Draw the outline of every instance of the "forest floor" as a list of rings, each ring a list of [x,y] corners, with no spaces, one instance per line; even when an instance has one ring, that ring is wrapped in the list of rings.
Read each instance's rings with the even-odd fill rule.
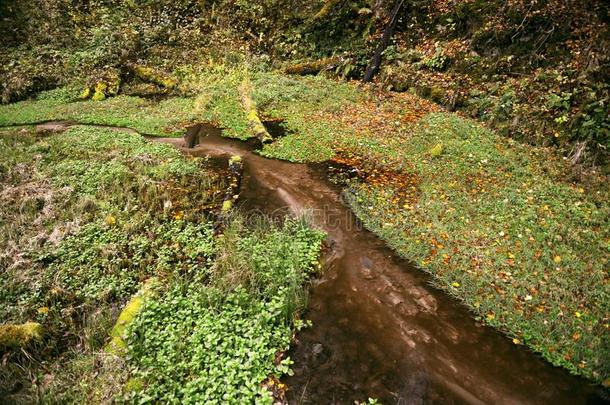
[[[227,351],[226,356],[254,356],[256,361],[246,373],[222,369],[236,364],[234,359],[217,366],[235,378],[229,385],[242,386],[252,395],[261,395],[260,384],[270,373],[282,374],[287,366],[272,357],[288,346],[293,328],[295,291],[284,289],[285,270],[296,273],[302,289],[318,254],[322,236],[299,221],[260,230],[245,229],[236,218],[221,238],[214,235],[211,219],[202,220],[195,210],[207,201],[211,212],[221,204],[224,177],[205,166],[205,161],[185,159],[170,147],[144,142],[140,136],[114,130],[76,126],[64,134],[38,140],[18,128],[46,121],[65,120],[77,123],[128,127],[146,135],[181,136],[192,123],[210,122],[223,128],[225,137],[249,138],[248,118],[240,103],[239,88],[246,74],[252,77],[253,97],[265,119],[281,124],[284,134],[258,151],[263,156],[297,162],[327,162],[336,169],[333,179],[345,189],[346,200],[365,226],[387,241],[392,248],[431,275],[435,285],[465,304],[477,319],[504,332],[515,344],[530,347],[552,363],[602,384],[609,378],[610,290],[610,210],[607,178],[595,173],[578,182],[572,179],[570,166],[555,150],[524,145],[498,135],[483,126],[410,94],[383,92],[367,86],[315,77],[287,76],[270,70],[208,65],[180,79],[197,95],[154,100],[121,95],[101,101],[77,101],[78,88],[66,87],[39,94],[38,98],[0,107],[0,126],[15,128],[2,130],[2,178],[3,185],[2,260],[9,270],[3,273],[2,320],[21,323],[31,319],[51,326],[56,343],[43,343],[40,349],[68,356],[68,366],[51,381],[36,380],[39,389],[82,374],[82,367],[100,368],[100,360],[96,358],[121,304],[140,289],[139,282],[154,276],[166,280],[128,330],[126,362],[132,388],[120,394],[141,400],[191,394],[197,384],[175,385],[191,366],[189,359],[211,356],[207,346],[185,345],[180,339],[191,329],[203,330],[220,340],[229,335],[259,339],[238,339]],[[228,268],[264,275],[225,297],[226,288],[239,284],[240,276],[227,283]],[[69,394],[93,395],[86,379]],[[207,374],[210,390],[219,388],[220,376]],[[122,389],[104,390],[97,384],[94,395],[111,395]],[[4,372],[2,384],[21,369],[13,367]],[[59,340],[71,347],[70,356],[58,349]],[[29,252],[13,264],[15,250]],[[152,347],[161,351],[163,358],[150,356]],[[191,335],[201,343],[211,337]],[[36,289],[24,288],[23,277]],[[272,266],[258,265],[269,257]],[[46,368],[65,364],[57,360]],[[109,373],[109,385],[118,377]]]

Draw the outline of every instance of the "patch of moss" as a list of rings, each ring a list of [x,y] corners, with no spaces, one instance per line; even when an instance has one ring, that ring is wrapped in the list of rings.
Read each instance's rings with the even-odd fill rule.
[[[177,81],[169,76],[159,71],[149,67],[137,65],[133,69],[136,76],[140,79],[146,82],[150,82],[164,87],[170,89],[176,87]]]
[[[142,378],[132,377],[126,383],[123,389],[124,392],[127,393],[138,392],[142,391],[145,387],[145,383],[143,379]]]
[[[252,85],[249,76],[246,74],[240,86],[240,92],[242,104],[247,116],[248,126],[254,136],[255,136],[263,143],[271,142],[273,139],[266,129],[258,115],[256,102],[252,98]]]
[[[0,325],[0,350],[6,350],[15,349],[27,346],[30,342],[41,340],[44,334],[44,330],[41,324],[33,322],[29,322],[19,325],[8,324],[6,325]]]
[[[443,148],[442,144],[437,144],[432,148],[431,148],[429,152],[432,157],[436,157],[440,156],[443,152]]]
[[[91,90],[89,87],[85,87],[79,96],[79,100],[80,99],[84,100],[89,98],[90,96],[91,98]]]
[[[121,81],[119,70],[112,69],[105,72],[82,91],[79,98],[83,100],[90,98],[94,101],[101,101],[109,97],[118,95],[120,87]]]
[[[152,289],[157,280],[155,277],[154,277],[147,280],[142,288],[127,304],[119,316],[115,325],[110,333],[111,339],[105,350],[110,353],[121,356],[126,352],[127,346],[124,340],[124,333],[127,327],[135,318],[141,310],[146,300],[151,296],[153,291]]]
[[[100,81],[96,84],[93,96],[92,95],[92,100],[95,101],[101,101],[105,99],[106,97],[106,93],[107,87],[106,83]]]
[[[227,200],[223,202],[222,207],[221,209],[222,213],[227,213],[232,209],[233,205],[233,201],[231,200]]]

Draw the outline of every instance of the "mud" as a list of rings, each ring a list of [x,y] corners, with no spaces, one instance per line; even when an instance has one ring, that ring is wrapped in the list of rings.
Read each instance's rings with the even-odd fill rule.
[[[363,229],[355,216],[342,202],[340,190],[327,180],[327,173],[321,167],[267,159],[251,152],[254,145],[221,137],[220,131],[210,126],[198,126],[196,142],[168,138],[159,140],[175,145],[188,155],[243,156],[244,168],[240,201],[243,211],[257,210],[272,215],[279,213],[308,214],[315,226],[328,233],[330,249],[324,273],[312,284],[306,318],[313,321],[313,327],[300,332],[289,354],[294,361],[294,375],[283,380],[289,387],[288,398],[291,403],[352,403],[376,397],[384,403],[416,404],[431,403],[573,404],[604,403],[588,381],[568,375],[566,371],[554,367],[523,347],[515,345],[504,336],[475,322],[467,310],[457,302],[429,285],[429,278],[393,252],[375,235]]]

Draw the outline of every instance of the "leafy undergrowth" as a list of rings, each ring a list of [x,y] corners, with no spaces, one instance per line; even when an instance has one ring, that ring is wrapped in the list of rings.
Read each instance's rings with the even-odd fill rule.
[[[272,375],[279,376],[289,371],[290,360],[277,355],[288,348],[294,329],[303,326],[301,322],[293,323],[295,313],[303,308],[305,297],[303,287],[310,273],[317,268],[317,259],[323,235],[308,228],[304,221],[288,220],[280,227],[263,227],[250,232],[238,217],[231,223],[220,238],[207,240],[216,254],[216,260],[204,271],[199,271],[193,279],[183,278],[162,291],[146,303],[142,312],[128,330],[128,349],[127,360],[132,378],[138,382],[138,388],[126,394],[126,400],[137,402],[159,401],[165,403],[231,403],[255,399],[259,402],[271,402],[270,394],[259,384]]]
[[[269,397],[259,387],[270,374],[279,375],[287,370],[288,361],[276,362],[276,354],[286,349],[293,331],[295,314],[304,304],[303,288],[310,272],[314,270],[322,235],[309,229],[304,222],[288,220],[283,227],[243,225],[237,216],[223,234],[214,236],[214,218],[224,195],[225,182],[220,172],[209,170],[205,159],[185,158],[171,146],[146,142],[141,136],[121,131],[78,126],[53,137],[38,139],[26,129],[0,131],[0,203],[0,283],[0,320],[4,323],[40,322],[45,338],[16,351],[5,351],[0,376],[0,395],[7,400],[18,402],[101,402],[121,399],[131,401],[149,400],[166,401],[191,395],[221,402],[224,395],[241,400],[258,396]],[[125,337],[129,345],[125,358],[118,357],[103,350],[122,305],[152,276],[162,281]],[[210,363],[198,363],[202,385],[189,385],[192,375],[181,367],[194,356]],[[185,351],[179,344],[188,330],[197,341]],[[222,363],[229,374],[208,374],[218,363]],[[252,369],[240,368],[251,357]],[[164,363],[168,359],[175,361],[173,369]],[[229,375],[236,376],[231,384],[224,380]],[[223,358],[216,350],[224,346]],[[256,340],[242,339],[255,334]],[[163,361],[163,353],[172,354]]]
[[[254,89],[253,97],[264,117],[282,120],[286,135],[263,147],[259,152],[264,156],[302,162],[318,162],[333,159],[337,163],[354,165],[363,173],[348,181],[352,206],[370,228],[383,237],[400,253],[416,262],[433,276],[436,284],[463,302],[483,321],[506,332],[518,344],[524,344],[543,354],[549,361],[599,382],[609,377],[607,366],[610,301],[608,271],[610,235],[607,177],[593,173],[574,183],[569,165],[550,149],[526,146],[502,137],[457,115],[440,112],[437,106],[409,94],[390,94],[349,83],[338,83],[323,77],[290,77],[260,69],[250,72]],[[220,65],[206,67],[189,77],[190,85],[200,93],[193,101],[195,119],[212,121],[225,128],[224,135],[248,138],[247,120],[239,102],[238,87],[247,71]]]

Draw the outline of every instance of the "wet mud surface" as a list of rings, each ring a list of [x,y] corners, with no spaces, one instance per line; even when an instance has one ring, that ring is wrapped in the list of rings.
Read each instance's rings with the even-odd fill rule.
[[[552,366],[522,346],[517,346],[493,329],[477,324],[466,309],[457,302],[429,285],[429,278],[393,252],[375,235],[363,229],[355,216],[342,202],[340,190],[328,180],[324,166],[299,164],[264,158],[252,152],[257,142],[248,143],[221,137],[220,130],[205,124],[190,128],[185,138],[148,138],[174,145],[186,154],[227,158],[234,155],[241,155],[244,167],[239,204],[244,212],[261,211],[271,216],[289,213],[296,215],[307,214],[315,226],[327,232],[329,241],[324,273],[312,283],[306,319],[313,320],[313,327],[300,331],[289,354],[294,361],[294,375],[283,380],[288,386],[287,398],[290,403],[345,404],[376,398],[383,403],[412,404],[478,404],[482,403],[515,404],[591,404],[604,403],[597,388],[585,380],[571,376],[564,370]]]
[[[340,190],[328,181],[323,167],[267,159],[250,152],[255,145],[220,137],[220,130],[207,125],[198,126],[196,140],[161,139],[192,155],[242,156],[244,164],[240,205],[246,213],[250,210],[261,211],[269,215],[280,213],[308,214],[315,226],[328,233],[329,243],[325,272],[312,284],[306,318],[313,321],[313,327],[300,331],[289,354],[294,361],[294,376],[283,379],[289,388],[287,396],[290,403],[353,403],[375,397],[384,403],[417,404],[431,403],[574,404],[603,403],[595,388],[587,382],[549,364],[522,346],[517,346],[496,331],[476,323],[466,309],[454,300],[429,285],[429,278],[393,252],[377,237],[361,227],[359,221],[342,202]]]

